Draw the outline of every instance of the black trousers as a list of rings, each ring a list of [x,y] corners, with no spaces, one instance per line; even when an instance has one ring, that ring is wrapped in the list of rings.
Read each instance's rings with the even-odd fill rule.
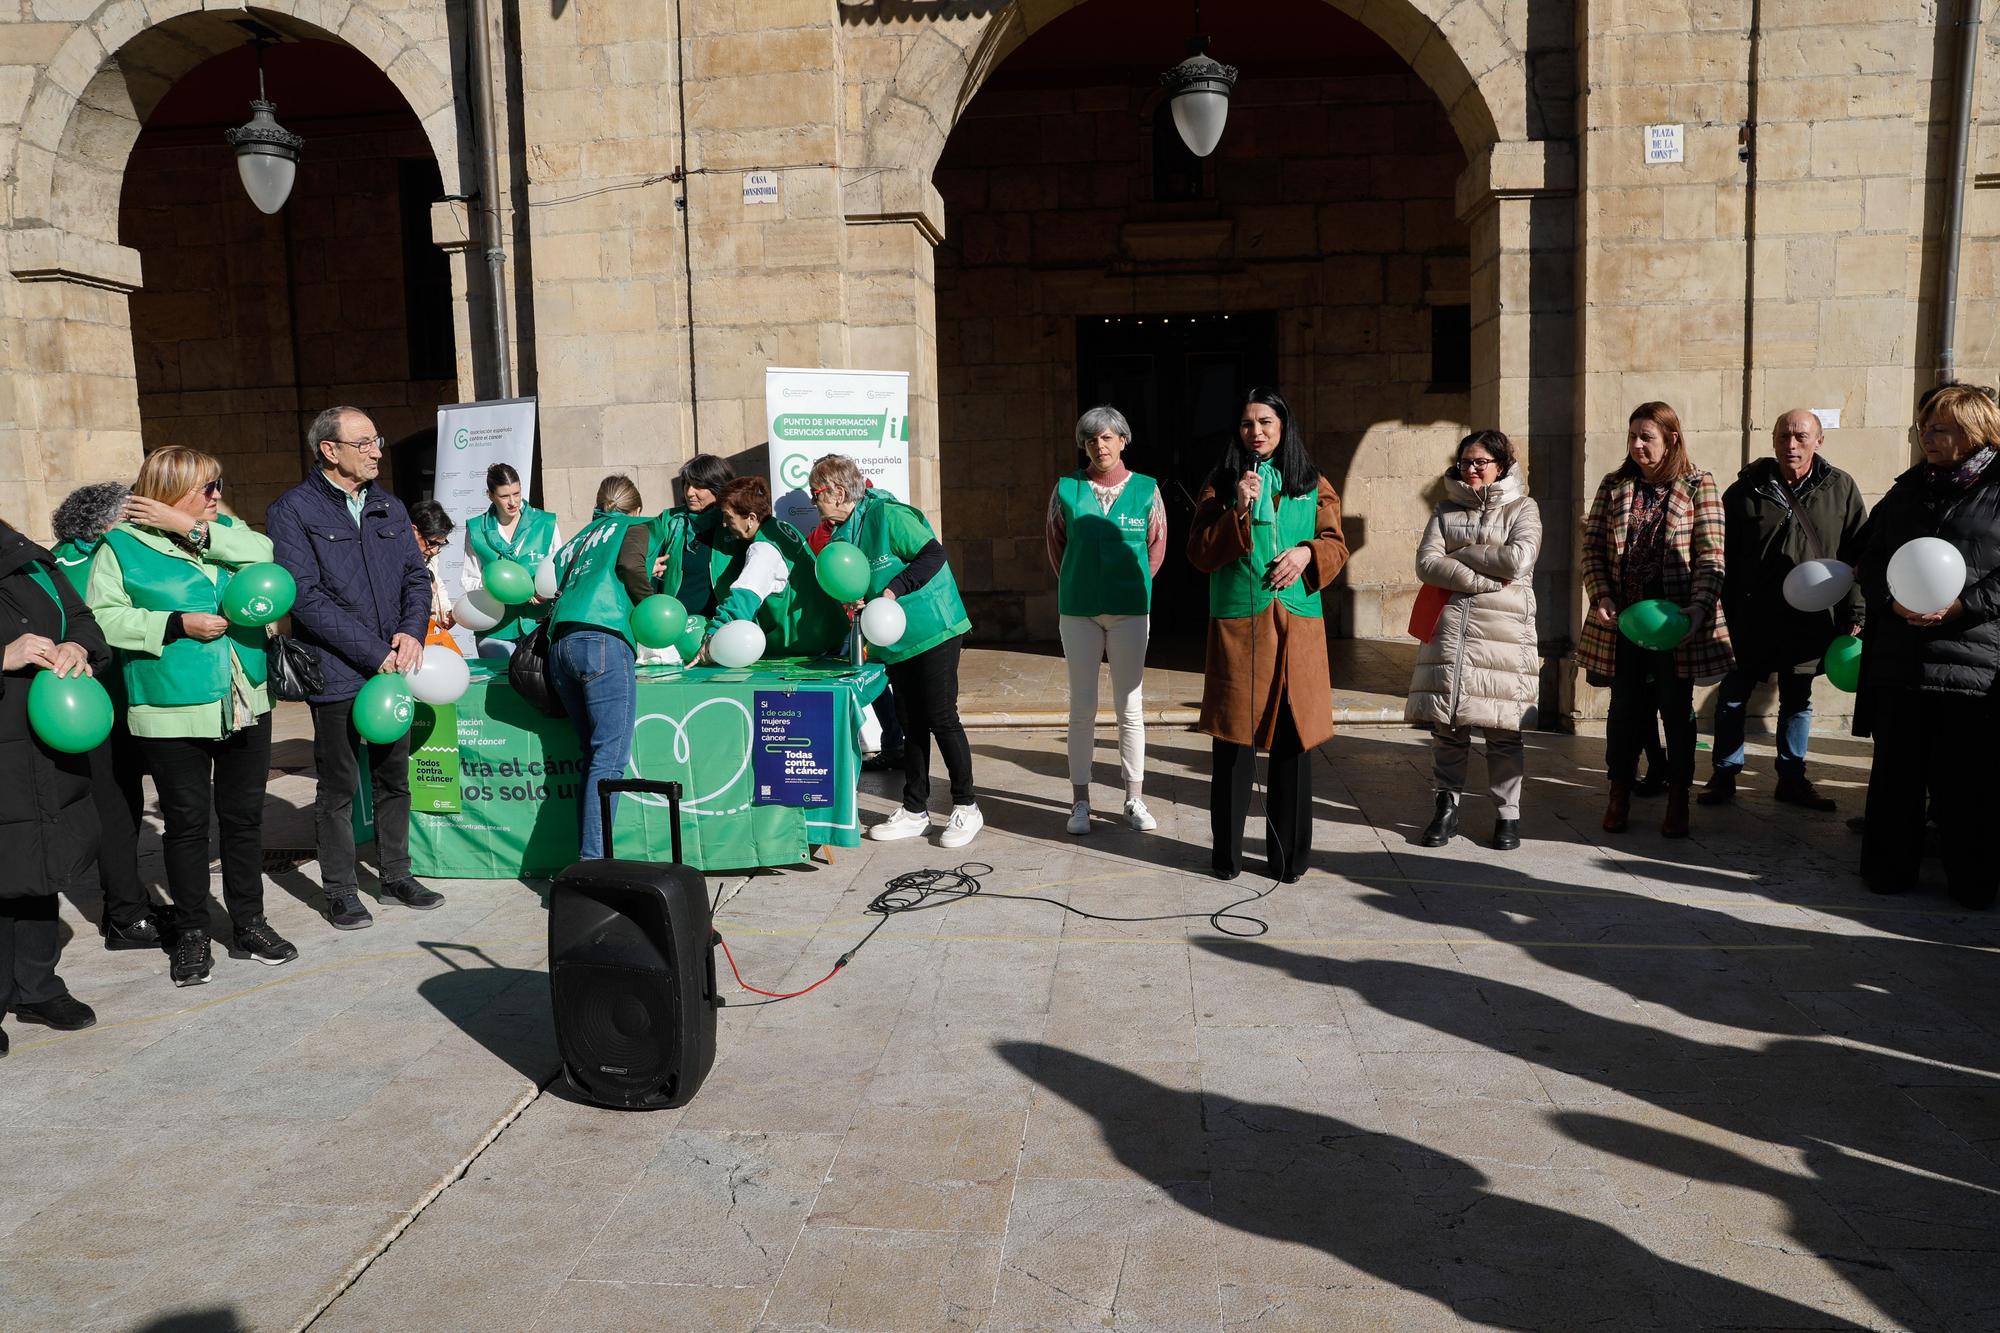
[[[126,929],[152,914],[153,904],[140,878],[137,863],[137,842],[143,806],[142,774],[144,770],[140,747],[121,717],[114,725],[109,742],[90,753],[93,800],[102,828],[97,857],[98,878],[104,901],[102,921]]]
[[[1605,759],[1610,781],[1629,783],[1636,781],[1639,759],[1655,729],[1655,718],[1663,731],[1667,763],[1664,775],[1670,786],[1691,786],[1695,770],[1696,723],[1693,708],[1694,680],[1676,675],[1673,653],[1644,650],[1621,636],[1617,649],[1617,670],[1613,680],[1607,722]]]
[[[378,866],[383,881],[410,876],[409,838],[410,792],[408,775],[410,734],[387,746],[364,742],[351,726],[352,700],[312,705],[315,762],[318,778],[316,813],[318,855],[323,887],[329,898],[352,894],[358,891],[357,863],[351,809],[359,779],[360,750],[366,745],[371,773]]]
[[[892,754],[905,750],[906,738],[899,718],[893,690],[888,690],[874,700],[872,707],[882,729],[882,752]]]
[[[959,669],[963,643],[962,634],[903,661],[888,665],[887,672],[904,735],[905,773],[903,808],[913,812],[927,811],[930,794],[930,750],[934,738],[949,774],[953,805],[969,805],[975,802],[970,745],[958,712]]]
[[[1281,879],[1295,878],[1305,871],[1310,854],[1312,829],[1310,753],[1303,748],[1288,706],[1282,708],[1268,757],[1265,806],[1269,829],[1267,851],[1270,873]],[[1215,739],[1212,743],[1211,829],[1213,842],[1212,865],[1219,874],[1233,874],[1241,869],[1243,834],[1250,805],[1256,755],[1255,747]]]
[[[54,970],[62,948],[56,894],[0,898],[0,1016],[12,1005],[42,1003],[68,994],[68,989]]]
[[[253,725],[220,739],[141,738],[141,745],[157,786],[164,826],[163,844],[175,933],[209,932],[209,824],[212,813],[219,831],[224,904],[233,927],[240,930],[263,915],[262,823],[271,745],[271,715],[267,712]]]
[[[1886,689],[1870,700],[1874,749],[1865,806],[1861,872],[1877,891],[1897,892],[1915,885],[1923,853],[1928,800],[1939,826],[1947,884],[1954,897],[1973,906],[1990,905],[2000,884],[2000,861],[1994,857],[1984,821],[1991,817],[1987,785],[1993,747],[2000,734],[1995,704],[1991,699]]]

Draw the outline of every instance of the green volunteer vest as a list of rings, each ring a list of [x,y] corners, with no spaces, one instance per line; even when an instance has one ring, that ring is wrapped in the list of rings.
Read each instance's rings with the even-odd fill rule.
[[[742,552],[728,550],[718,538],[720,506],[713,505],[698,514],[674,507],[648,520],[655,551],[667,554],[667,566],[654,585],[683,603],[690,615],[712,615],[717,603],[717,589],[728,585],[731,564]]]
[[[556,528],[555,516],[550,512],[524,506],[511,543],[501,536],[497,515],[492,510],[468,520],[465,539],[469,548],[477,557],[482,570],[498,559],[510,559],[522,564],[532,576],[542,561],[550,555]],[[531,631],[535,622],[549,615],[548,605],[529,603],[506,607],[503,619],[494,628],[479,635],[481,639],[518,640]]]
[[[948,561],[926,585],[896,599],[905,612],[907,627],[901,642],[890,648],[870,646],[870,656],[888,665],[905,660],[970,630],[970,622]],[[878,488],[868,488],[850,516],[835,530],[834,539],[856,545],[871,562],[869,597],[876,596],[908,566],[890,550],[887,529],[889,515],[896,509],[908,510],[930,531],[920,512],[900,503]]]
[[[1317,530],[1317,489],[1298,497],[1282,496],[1280,475],[1267,463],[1259,463],[1257,471],[1263,490],[1251,514],[1252,552],[1210,575],[1210,615],[1215,618],[1232,618],[1256,615],[1277,600],[1293,615],[1318,619],[1323,614],[1318,591],[1307,591],[1303,577],[1276,594],[1263,585],[1264,571],[1280,552],[1313,539]]]
[[[755,618],[767,635],[768,656],[821,656],[836,653],[849,628],[846,613],[819,585],[816,573],[816,558],[805,538],[790,524],[774,517],[765,520],[753,542],[773,545],[783,557],[790,572],[786,587],[763,601]]]
[[[80,599],[85,597],[96,553],[102,544],[102,537],[89,543],[66,541],[55,546],[52,550],[56,565],[70,583]]]
[[[252,686],[266,681],[265,629],[232,624],[224,635],[208,643],[187,637],[165,644],[159,657],[119,649],[122,679],[132,706],[182,707],[220,702],[230,696],[232,651]],[[232,574],[226,567],[211,565],[217,577],[212,585],[196,561],[161,553],[129,532],[114,528],[104,536],[118,557],[127,596],[135,607],[148,611],[217,614]]]
[[[629,529],[636,525],[647,525],[649,521],[638,516],[597,510],[589,524],[561,548],[554,558],[560,587],[552,618],[558,635],[568,628],[591,627],[611,633],[633,644],[630,620],[634,605],[616,571],[617,556]],[[648,532],[648,562],[657,552],[657,536]]]
[[[1109,512],[1102,510],[1086,473],[1080,472],[1059,479],[1057,495],[1065,517],[1065,544],[1058,589],[1058,614],[1083,617],[1149,614],[1152,581],[1148,545],[1148,528],[1157,486],[1152,478],[1132,473]]]

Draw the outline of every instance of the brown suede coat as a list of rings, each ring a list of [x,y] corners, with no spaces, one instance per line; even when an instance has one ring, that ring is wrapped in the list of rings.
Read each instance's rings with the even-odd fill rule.
[[[1210,620],[1207,637],[1204,694],[1197,729],[1217,739],[1269,749],[1283,708],[1288,708],[1302,744],[1308,748],[1326,742],[1333,734],[1330,678],[1323,619],[1296,617],[1276,602],[1255,616]],[[1190,528],[1187,556],[1197,569],[1212,574],[1233,560],[1250,558],[1251,540],[1247,514],[1232,505],[1233,496],[1218,497],[1211,487],[1203,487]],[[1316,535],[1308,544],[1313,556],[1300,576],[1308,590],[1320,593],[1334,581],[1350,555],[1342,530],[1340,498],[1323,475],[1318,483]]]

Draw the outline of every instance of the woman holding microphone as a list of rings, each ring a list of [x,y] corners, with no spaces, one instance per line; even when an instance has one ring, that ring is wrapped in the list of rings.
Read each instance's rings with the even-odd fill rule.
[[[1142,690],[1149,631],[1152,581],[1164,559],[1167,515],[1155,480],[1129,470],[1122,459],[1132,431],[1123,414],[1103,404],[1083,414],[1076,426],[1076,442],[1086,467],[1059,480],[1047,510],[1046,537],[1050,561],[1058,575],[1059,628],[1069,677],[1068,760],[1074,800],[1066,832],[1080,836],[1089,833],[1089,790],[1095,742],[1099,664],[1109,658],[1117,723],[1126,824],[1137,831],[1152,831],[1158,825],[1143,801],[1145,737]]]
[[[1200,730],[1213,737],[1212,872],[1222,880],[1240,874],[1243,827],[1249,807],[1256,749],[1270,752],[1266,798],[1270,874],[1283,882],[1296,882],[1306,871],[1311,842],[1310,752],[1332,736],[1332,701],[1320,596],[1348,560],[1338,495],[1309,459],[1302,430],[1275,388],[1253,388],[1246,397],[1235,439],[1200,494],[1190,530],[1187,554],[1196,568],[1210,575],[1210,613]]]
[[[277,966],[297,958],[297,949],[271,929],[264,916],[261,830],[271,742],[271,700],[266,685],[265,629],[234,626],[219,612],[233,570],[273,558],[270,538],[217,513],[222,486],[219,460],[191,449],[170,445],[148,454],[135,481],[127,521],[109,530],[91,571],[88,601],[118,659],[129,703],[129,726],[158,790],[165,829],[163,839],[173,920],[170,980],[182,987],[206,983],[212,966],[208,903],[210,819],[219,826],[224,900],[238,948],[258,962]]]
[[[508,463],[495,463],[486,471],[490,510],[467,521],[461,584],[465,592],[484,587],[484,566],[502,558],[518,562],[531,576],[562,542],[555,514],[526,505],[518,472]],[[518,642],[534,629],[534,624],[548,615],[547,603],[538,597],[522,605],[504,607],[503,619],[491,629],[474,636],[480,656],[504,661],[511,656]]]

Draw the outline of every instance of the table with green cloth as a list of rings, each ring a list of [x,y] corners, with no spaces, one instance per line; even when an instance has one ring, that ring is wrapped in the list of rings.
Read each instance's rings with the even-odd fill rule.
[[[772,659],[743,670],[641,666],[638,671],[633,747],[627,777],[680,782],[684,862],[701,870],[800,864],[816,846],[857,846],[860,833],[856,797],[861,729],[868,705],[886,688],[884,668],[826,659]],[[468,690],[453,706],[418,705],[411,750],[412,807],[410,845],[414,874],[445,878],[507,878],[548,876],[578,859],[577,799],[582,777],[581,749],[571,721],[536,711],[509,685],[503,664],[474,661]],[[783,791],[768,799],[756,780],[753,731],[790,699],[817,692],[831,695],[831,754],[803,754],[804,763],[820,766],[825,778],[812,805],[786,804]],[[672,842],[664,796],[621,794],[610,854],[627,859],[668,861]],[[356,801],[357,834],[373,837],[365,781]],[[779,738],[765,747],[773,751],[812,749],[798,738]],[[445,738],[455,726],[456,747]]]

